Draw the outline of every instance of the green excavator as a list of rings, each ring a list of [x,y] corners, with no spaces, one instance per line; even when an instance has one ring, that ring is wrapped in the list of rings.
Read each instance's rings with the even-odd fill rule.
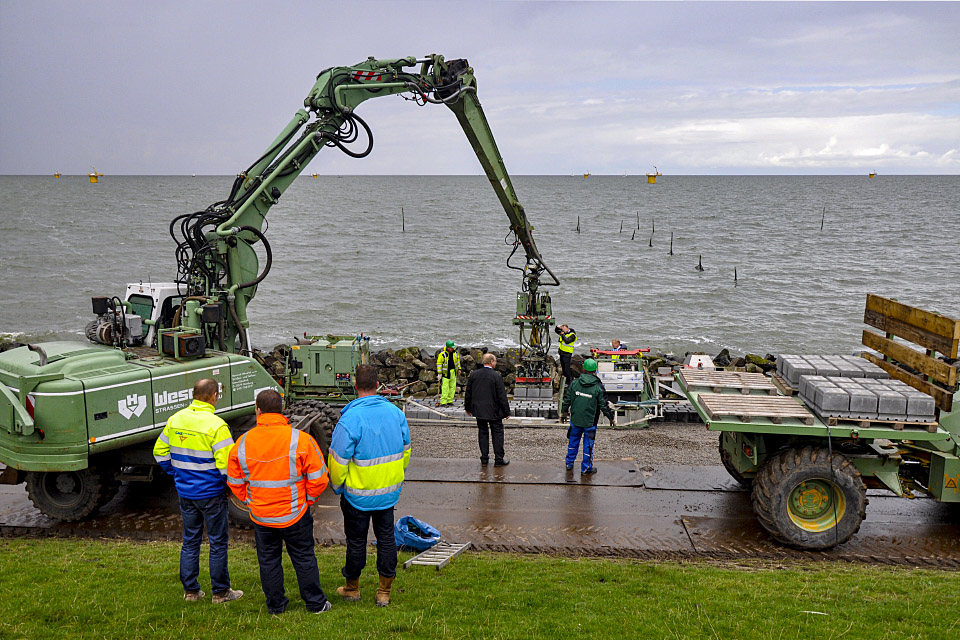
[[[478,99],[474,74],[466,60],[431,56],[381,60],[371,58],[351,67],[332,67],[320,73],[300,109],[252,165],[237,175],[226,198],[196,212],[179,215],[169,225],[176,244],[177,275],[173,282],[128,285],[124,298],[107,296],[92,299],[95,319],[85,328],[89,343],[61,342],[27,345],[0,353],[0,463],[5,464],[0,483],[26,483],[30,499],[45,514],[66,521],[82,519],[113,498],[121,481],[150,481],[157,472],[149,449],[169,417],[190,403],[193,384],[201,378],[215,378],[222,388],[217,411],[231,426],[235,437],[251,426],[255,394],[268,387],[283,390],[292,424],[313,434],[325,451],[337,415],[327,402],[342,403],[352,398],[352,375],[356,365],[369,359],[369,338],[363,335],[314,337],[267,358],[249,343],[247,309],[271,268],[273,251],[264,230],[267,213],[315,156],[328,146],[360,159],[373,151],[372,128],[356,113],[359,105],[371,99],[395,94],[418,105],[445,105],[455,113],[509,219],[507,267],[523,272],[513,324],[519,327],[521,349],[520,384],[547,386],[551,382],[547,361],[553,319],[550,295],[542,288],[560,283],[543,261],[533,239],[533,229],[515,192]],[[513,261],[522,247],[525,262]]]

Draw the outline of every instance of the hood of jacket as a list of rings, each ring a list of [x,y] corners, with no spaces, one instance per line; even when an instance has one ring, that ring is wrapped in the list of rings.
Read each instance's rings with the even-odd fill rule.
[[[388,400],[384,397],[379,395],[372,395],[355,399],[344,406],[341,410],[341,415],[345,414],[353,408],[365,407],[369,407],[384,403],[390,404]]]

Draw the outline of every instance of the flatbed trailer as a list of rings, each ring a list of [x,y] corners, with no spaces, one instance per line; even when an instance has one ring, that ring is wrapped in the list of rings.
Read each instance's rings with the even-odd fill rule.
[[[960,321],[904,305],[895,301],[869,295],[864,322],[885,331],[885,337],[865,330],[863,344],[881,351],[862,355],[894,377],[933,397],[937,406],[936,421],[923,423],[904,420],[848,419],[816,416],[798,395],[786,395],[773,384],[768,388],[753,379],[751,388],[745,390],[742,377],[732,372],[713,372],[709,382],[680,371],[675,379],[710,431],[718,431],[720,459],[733,478],[752,489],[752,505],[762,526],[780,543],[803,549],[825,549],[841,544],[856,534],[867,511],[866,488],[886,489],[901,497],[913,497],[918,490],[944,503],[960,503],[960,413],[953,406],[958,397],[956,362],[960,328]],[[906,340],[914,343],[925,351],[903,345]]]

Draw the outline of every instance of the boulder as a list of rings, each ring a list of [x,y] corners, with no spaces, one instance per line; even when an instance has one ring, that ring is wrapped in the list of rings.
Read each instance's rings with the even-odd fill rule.
[[[396,381],[396,371],[394,368],[382,367],[377,370],[378,377],[378,381],[382,383],[392,383]]]
[[[418,379],[419,372],[415,365],[413,365],[411,361],[410,363],[403,362],[396,367],[397,375],[399,378],[414,379]]]
[[[428,367],[428,365],[418,358],[416,358],[411,362],[419,369],[429,369],[432,367]]]
[[[764,357],[767,360],[775,363],[777,359],[775,355],[767,353]]]
[[[434,383],[427,387],[426,392],[429,396],[434,396],[439,394],[440,389],[438,384]]]
[[[477,348],[473,348],[470,352],[470,356],[477,364],[482,363],[482,359],[484,354],[483,350]]]
[[[464,355],[461,359],[461,366],[463,371],[465,375],[467,375],[478,367],[477,363],[472,356],[468,354],[469,355]]]
[[[747,363],[755,365],[765,372],[776,368],[776,363],[761,357],[755,354],[747,354],[745,357]]]
[[[418,380],[427,383],[431,384],[437,382],[437,375],[435,371],[427,369],[427,370],[421,370],[418,376]]]
[[[751,362],[747,362],[745,369],[747,373],[762,373],[765,371],[761,367]]]
[[[747,361],[742,357],[737,357],[732,359],[729,366],[731,367],[740,368],[745,367]]]
[[[410,394],[414,394],[424,392],[428,392],[428,386],[425,382],[421,381],[417,381],[412,384],[407,388],[406,393]]]
[[[730,355],[728,349],[724,348],[717,355],[713,357],[713,361],[716,366],[721,367],[725,367],[729,365],[731,361]]]
[[[418,358],[425,362],[431,359],[434,359],[434,354],[431,354],[431,352],[424,348],[419,348],[419,354]]]

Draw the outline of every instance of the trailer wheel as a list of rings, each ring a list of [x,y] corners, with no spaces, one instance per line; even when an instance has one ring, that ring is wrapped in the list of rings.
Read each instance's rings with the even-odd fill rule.
[[[726,433],[721,431],[719,441],[719,452],[721,461],[725,469],[734,480],[743,486],[748,488],[753,484],[753,479],[747,478],[740,473],[733,464],[729,453],[724,446],[723,440]]]
[[[114,478],[115,474],[112,469],[100,469],[96,467],[89,467],[83,470],[59,472],[29,472],[25,481],[29,498],[36,508],[45,514],[57,520],[70,522],[80,520],[92,514],[97,508],[106,504],[115,497],[119,484]]]
[[[846,542],[858,531],[864,517],[867,503],[866,490],[859,471],[844,455],[834,452],[832,458],[825,447],[806,446],[800,449],[788,449],[769,458],[762,466],[753,483],[752,501],[754,510],[761,524],[777,542],[801,549],[822,550]]]
[[[228,516],[230,521],[239,528],[246,529],[252,528],[253,524],[248,507],[238,499],[231,491],[228,496]]]

